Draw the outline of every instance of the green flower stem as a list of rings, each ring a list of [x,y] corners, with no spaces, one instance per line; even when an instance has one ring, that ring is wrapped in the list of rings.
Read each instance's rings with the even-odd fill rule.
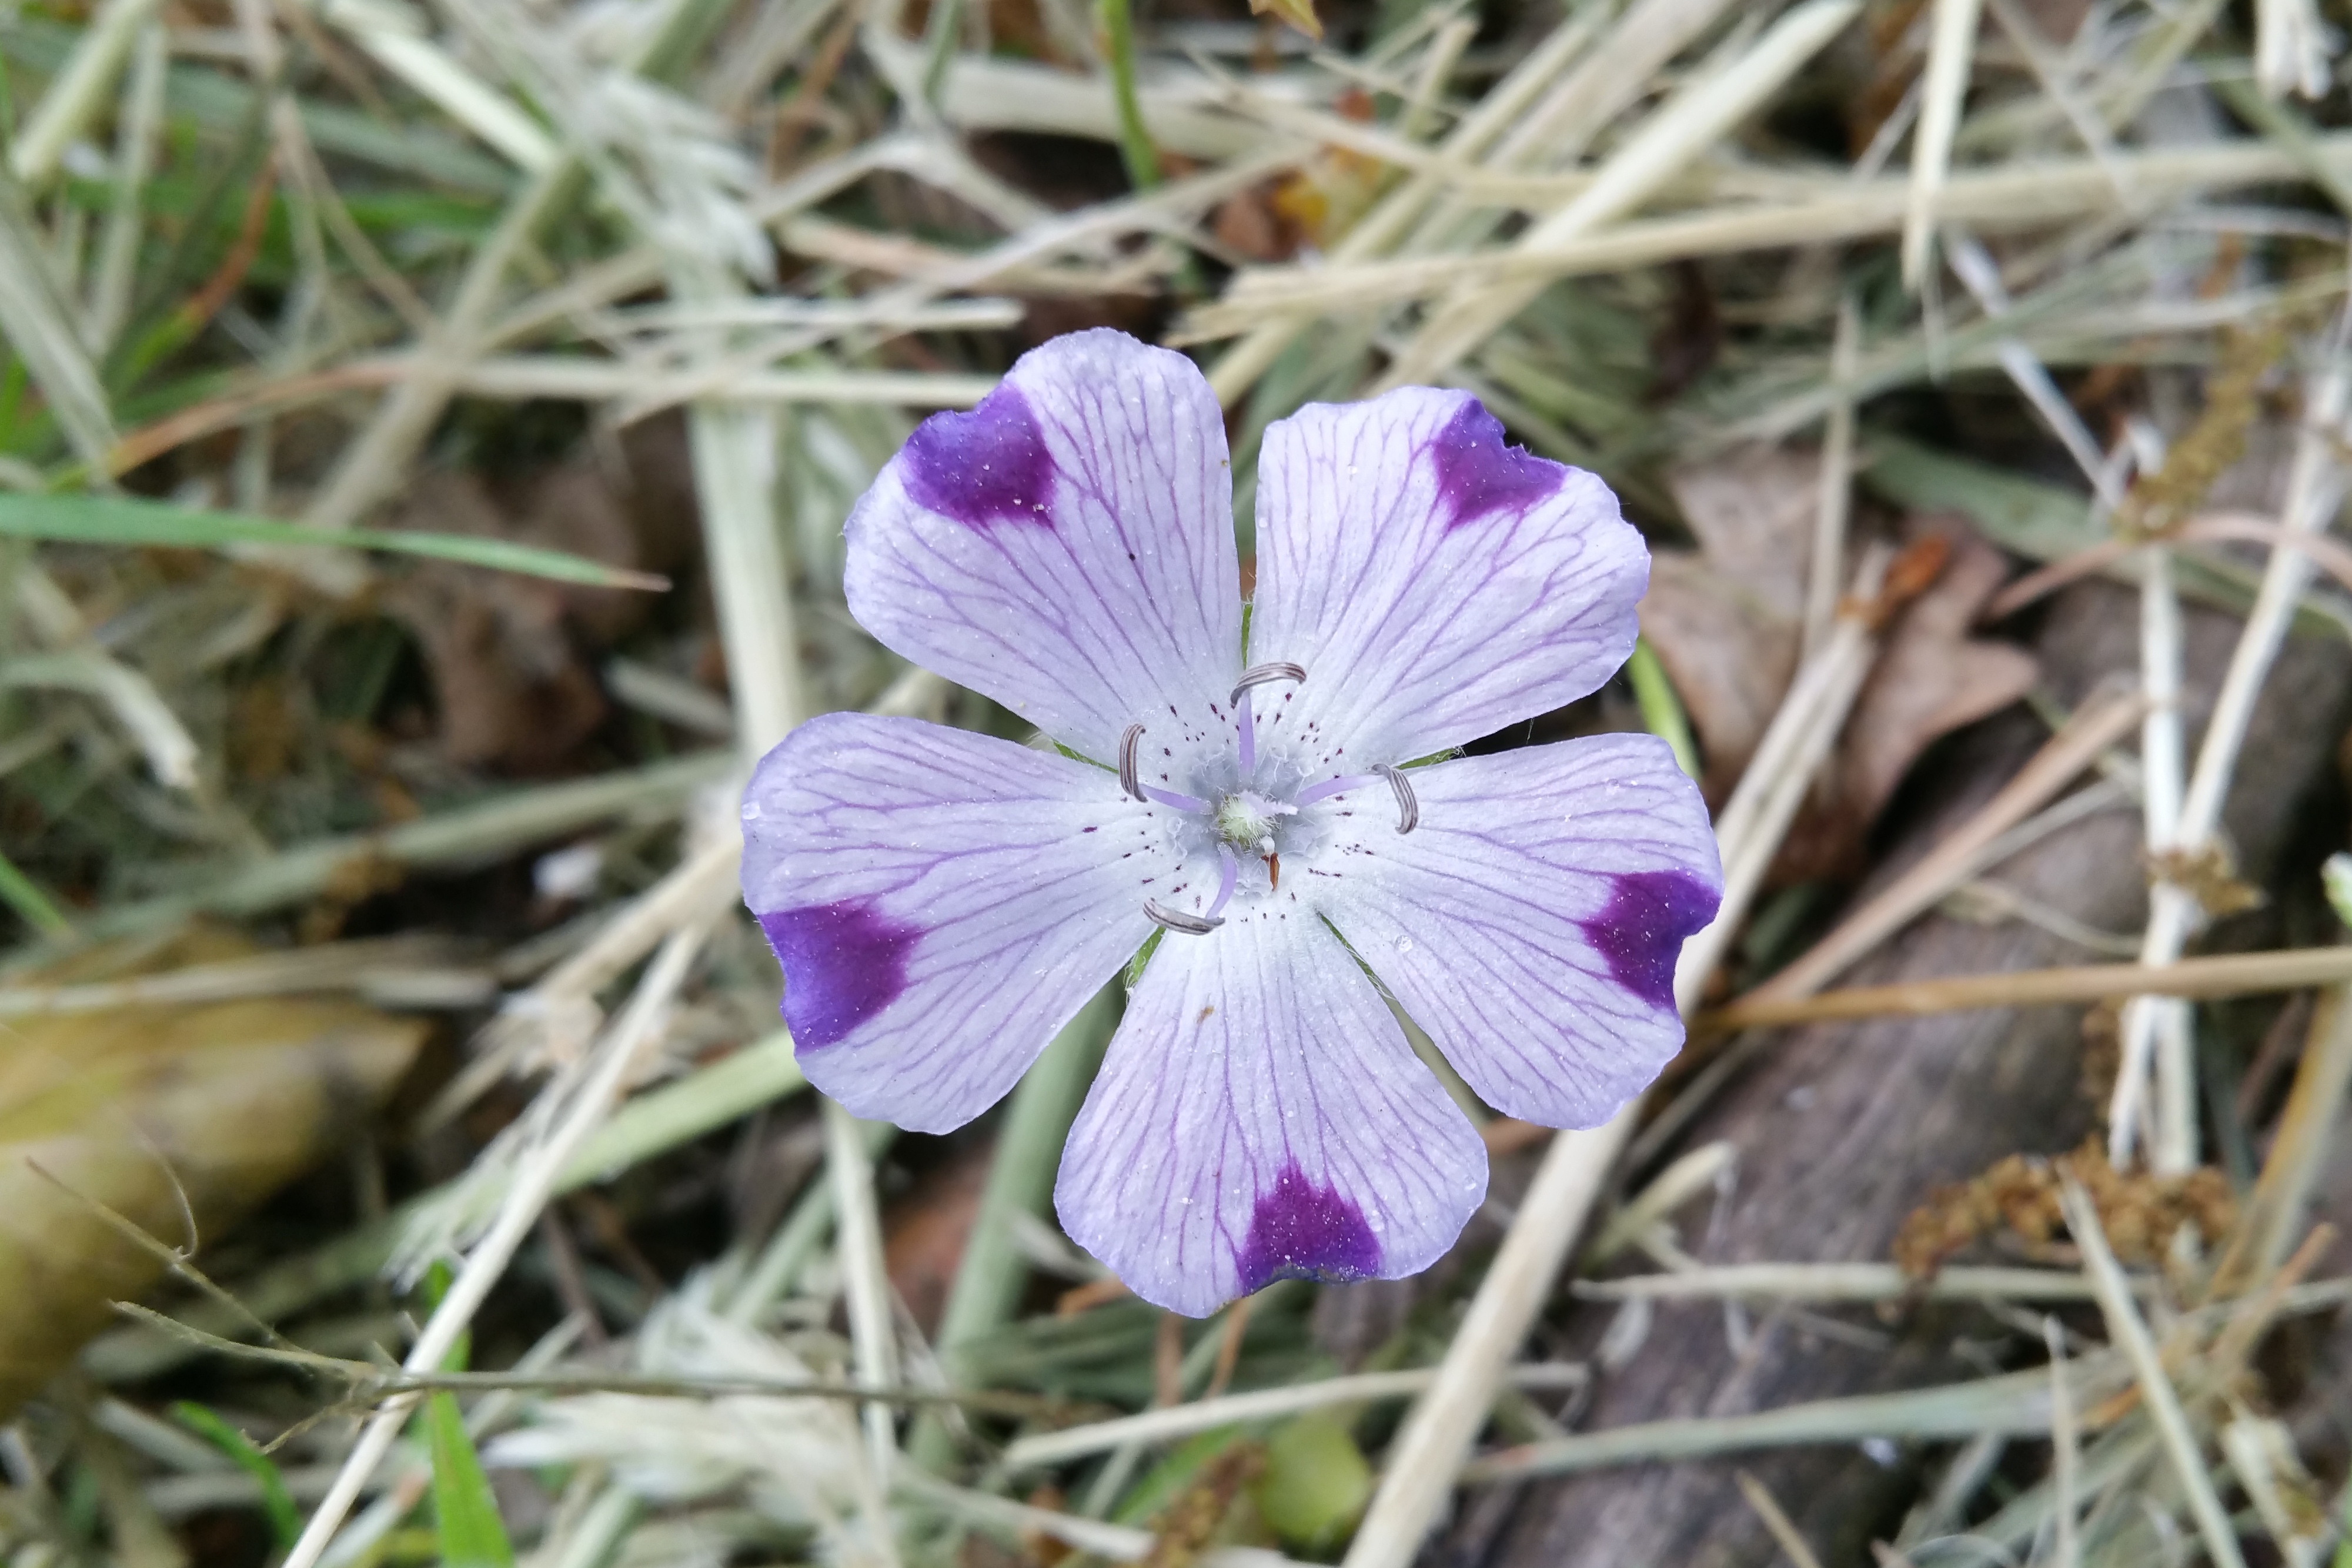
[[[1064,1144],[1119,1014],[1119,988],[1107,986],[1055,1039],[1021,1081],[1009,1101],[978,1217],[966,1243],[936,1338],[936,1350],[950,1385],[964,1384],[957,1353],[1012,1321],[1028,1278],[1027,1266],[1013,1238],[1015,1214],[1043,1215],[1048,1205]],[[917,1463],[934,1471],[943,1470],[954,1456],[947,1428],[934,1413],[919,1420],[910,1448]]]

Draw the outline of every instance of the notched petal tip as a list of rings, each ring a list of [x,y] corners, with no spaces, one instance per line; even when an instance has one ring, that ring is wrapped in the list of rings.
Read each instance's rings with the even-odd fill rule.
[[[1327,1282],[1348,1282],[1375,1277],[1382,1265],[1381,1250],[1359,1206],[1334,1188],[1316,1186],[1295,1161],[1278,1172],[1272,1188],[1257,1197],[1236,1264],[1241,1294],[1253,1293],[1276,1279],[1297,1278]]]
[[[1611,896],[1596,915],[1580,923],[1594,949],[1606,959],[1612,977],[1636,998],[1662,1010],[1673,1010],[1675,968],[1683,943],[1713,920],[1721,898],[1721,888],[1684,872],[1671,870],[1615,873]]]
[[[819,1050],[839,1041],[891,1004],[906,989],[908,960],[919,932],[882,914],[871,900],[854,900],[760,913],[760,924],[786,975],[782,1013],[799,1051]]]
[[[1052,527],[1051,507],[1056,471],[1028,400],[1016,385],[1002,382],[968,413],[940,413],[924,421],[909,438],[898,462],[900,477],[909,497],[927,509],[975,528],[1003,521]]]
[[[1456,414],[1437,434],[1429,446],[1436,468],[1439,502],[1449,509],[1449,528],[1501,511],[1519,512],[1556,493],[1567,480],[1569,468],[1506,443],[1503,424],[1474,397],[1466,398]]]

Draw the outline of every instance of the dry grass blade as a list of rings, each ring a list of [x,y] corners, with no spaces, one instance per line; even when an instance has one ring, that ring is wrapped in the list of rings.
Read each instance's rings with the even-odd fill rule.
[[[2219,1500],[2199,1443],[2164,1364],[2164,1359],[2141,1316],[2122,1271],[2108,1247],[2095,1206],[2082,1187],[2068,1177],[2062,1191],[2069,1228],[2083,1250],[2085,1270],[2093,1284],[2112,1339],[2130,1367],[2210,1555],[2221,1568],[2243,1568],[2244,1560],[2228,1514]]]
[[[1775,1541],[1796,1568],[1822,1568],[1820,1561],[1769,1490],[1750,1473],[1743,1469],[1737,1473],[1737,1480],[1743,1496],[1765,1524]]]
[[[1714,1035],[1744,1029],[1897,1015],[1918,1015],[1990,1008],[2084,1004],[2141,994],[2197,998],[2260,994],[2339,984],[2352,976],[2352,949],[2319,948],[2192,958],[2164,965],[2100,965],[1958,977],[1860,988],[1785,998],[1740,1000],[1696,1016],[1693,1029]]]
[[[2134,696],[2115,693],[2079,711],[1998,793],[1909,871],[1849,915],[1802,956],[1742,999],[1743,1005],[1811,995],[1864,956],[1886,937],[1990,863],[1990,854],[2004,835],[2048,803],[2139,721],[2145,703]]]

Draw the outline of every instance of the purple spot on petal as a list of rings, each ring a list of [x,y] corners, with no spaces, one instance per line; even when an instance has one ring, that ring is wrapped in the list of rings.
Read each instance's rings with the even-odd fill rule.
[[[1001,384],[967,413],[940,413],[923,422],[904,446],[899,467],[905,489],[919,505],[976,528],[992,521],[1026,521],[1049,525],[1055,470],[1029,402],[1016,386]]]
[[[1273,1189],[1257,1197],[1238,1265],[1242,1292],[1252,1293],[1276,1278],[1305,1278],[1337,1283],[1368,1278],[1377,1271],[1381,1260],[1380,1249],[1357,1206],[1334,1189],[1317,1187],[1293,1162],[1277,1174]]]
[[[1436,466],[1440,498],[1450,507],[1449,528],[1502,510],[1520,511],[1558,491],[1569,473],[1565,466],[1505,444],[1503,425],[1475,399],[1469,399],[1434,438],[1430,448]]]
[[[1673,1009],[1675,969],[1683,942],[1712,921],[1720,902],[1720,890],[1679,871],[1617,873],[1610,900],[1597,915],[1580,924],[1588,938],[1608,962],[1613,978],[1638,998],[1661,1009]]]
[[[895,1000],[905,988],[907,959],[919,932],[888,919],[866,900],[772,911],[760,915],[760,923],[784,971],[786,982],[782,1012],[799,1049],[819,1049],[838,1041]]]

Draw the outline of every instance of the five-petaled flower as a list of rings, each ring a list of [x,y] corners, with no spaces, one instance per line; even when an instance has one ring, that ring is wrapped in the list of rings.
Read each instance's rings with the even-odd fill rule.
[[[1156,929],[1161,932],[1067,1144],[1055,1195],[1065,1228],[1147,1300],[1196,1316],[1283,1275],[1340,1281],[1414,1273],[1442,1255],[1485,1197],[1487,1161],[1473,1124],[1411,1047],[1383,990],[1490,1107],[1549,1126],[1595,1126],[1648,1083],[1682,1041],[1672,977],[1682,941],[1714,915],[1721,874],[1703,802],[1657,739],[1618,734],[1414,766],[1593,691],[1631,653],[1649,558],[1599,479],[1505,445],[1499,424],[1467,393],[1409,387],[1357,405],[1311,405],[1266,430],[1259,472],[1255,601],[1244,612],[1221,410],[1187,359],[1104,329],[1060,338],[1029,353],[972,412],[929,419],[849,517],[846,591],[852,614],[889,648],[1001,703],[1084,760],[918,721],[836,714],[806,722],[764,758],[744,799],[744,889],[785,971],[783,1011],[810,1081],[858,1114],[940,1133],[985,1111]]]

